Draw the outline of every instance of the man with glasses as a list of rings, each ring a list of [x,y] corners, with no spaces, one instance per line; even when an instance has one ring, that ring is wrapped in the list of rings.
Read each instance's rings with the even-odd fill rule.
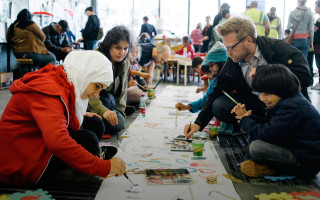
[[[156,64],[164,64],[164,62],[168,60],[171,54],[171,50],[167,45],[163,45],[158,47],[151,43],[140,43],[141,51],[140,56],[141,54],[141,57],[138,63],[140,69],[143,68],[147,67],[147,73],[150,74],[150,78],[146,80],[150,86],[151,86],[153,78],[153,74],[154,68]]]
[[[251,19],[238,17],[233,17],[224,24],[218,27],[218,31],[221,36],[229,57],[218,76],[213,91],[208,97],[194,124],[192,124],[189,132],[189,123],[185,128],[185,133],[186,137],[191,137],[193,133],[203,129],[214,116],[221,121],[233,124],[238,127],[236,118],[230,113],[235,104],[225,95],[223,95],[222,91],[226,92],[238,102],[246,105],[247,110],[252,110],[253,115],[264,116],[264,105],[259,99],[256,93],[251,90],[251,82],[256,71],[259,70],[259,66],[277,63],[285,65],[297,76],[300,82],[302,94],[308,99],[307,87],[311,85],[312,79],[309,70],[308,64],[302,53],[297,49],[292,47],[284,41],[265,37],[257,36],[255,26]]]

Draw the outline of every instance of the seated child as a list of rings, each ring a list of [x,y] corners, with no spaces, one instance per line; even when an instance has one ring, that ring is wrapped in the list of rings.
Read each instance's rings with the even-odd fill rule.
[[[139,35],[138,43],[151,43],[150,37],[148,33],[146,32],[142,32],[144,33],[141,33],[140,37]]]
[[[201,71],[201,65],[203,61],[204,60],[200,57],[195,57],[192,61],[192,67],[194,71],[200,73],[201,79],[202,80],[204,81],[204,86],[201,88],[197,88],[196,93],[203,92],[201,91],[206,92],[207,88],[209,87],[208,76]]]
[[[187,105],[178,102],[175,106],[179,111],[184,110],[188,110],[193,113],[200,111],[207,98],[207,97],[213,90],[213,88],[215,84],[216,79],[215,77],[219,72],[227,59],[227,53],[225,48],[221,42],[216,42],[215,44],[208,53],[204,62],[202,63],[201,70],[204,74],[206,74],[211,81],[206,93],[202,98]],[[208,79],[204,81],[208,83]]]
[[[249,135],[249,147],[247,153],[247,161],[241,162],[241,171],[245,174],[251,177],[258,177],[263,174],[270,175],[277,173],[281,173],[293,175],[300,177],[313,177],[320,171],[320,165],[315,163],[320,163],[320,117],[319,113],[315,108],[300,92],[300,84],[298,78],[285,66],[278,64],[270,64],[264,66],[258,67],[252,83],[253,90],[259,93],[260,100],[264,102],[267,108],[266,116],[263,120],[257,116],[251,115],[251,111],[246,111],[245,106],[240,104],[234,107],[231,113],[235,113],[243,130]]]
[[[184,51],[184,48],[187,48],[187,52],[188,56],[190,53],[190,59],[193,59],[195,56],[195,51],[190,38],[189,36],[185,36],[182,38],[183,46],[180,50],[175,52],[176,54],[183,55]]]

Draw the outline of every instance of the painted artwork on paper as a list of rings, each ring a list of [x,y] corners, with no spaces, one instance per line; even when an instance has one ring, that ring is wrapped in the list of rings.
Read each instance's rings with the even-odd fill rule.
[[[146,172],[147,183],[150,184],[190,184],[192,180],[192,178],[188,170],[186,169],[147,169]]]

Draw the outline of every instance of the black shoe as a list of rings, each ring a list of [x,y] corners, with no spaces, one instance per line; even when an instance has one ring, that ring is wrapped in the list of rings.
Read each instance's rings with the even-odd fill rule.
[[[105,160],[109,160],[112,159],[113,156],[116,155],[118,150],[117,151],[117,147],[113,146],[109,145],[111,146],[101,146],[99,149],[99,157]]]
[[[134,113],[136,109],[134,106],[126,105],[125,112],[126,115],[128,116]]]

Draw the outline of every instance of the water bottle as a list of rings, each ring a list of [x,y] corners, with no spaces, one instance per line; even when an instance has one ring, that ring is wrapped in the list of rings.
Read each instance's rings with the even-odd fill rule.
[[[185,46],[183,49],[183,56],[186,57],[187,57],[187,48]]]
[[[139,116],[141,117],[145,117],[146,115],[146,101],[145,94],[142,94],[141,98],[140,99],[139,111],[140,110]]]

